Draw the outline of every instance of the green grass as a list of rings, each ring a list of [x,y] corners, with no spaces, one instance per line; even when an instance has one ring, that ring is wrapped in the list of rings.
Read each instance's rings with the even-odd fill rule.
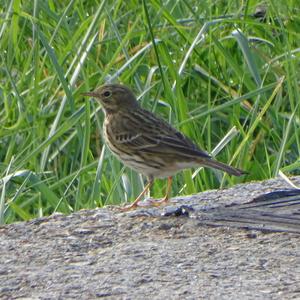
[[[262,20],[252,15],[260,1],[134,1],[81,1],[0,1],[0,224],[29,219],[57,212],[69,213],[84,208],[91,208],[133,200],[143,187],[142,178],[115,159],[103,144],[101,133],[103,114],[97,104],[81,96],[82,92],[91,90],[109,80],[126,84],[136,92],[143,107],[153,111],[167,120],[187,135],[201,147],[214,154],[217,159],[247,170],[250,174],[242,178],[234,178],[209,170],[189,170],[179,173],[174,179],[173,196],[195,193],[208,189],[230,186],[237,183],[276,177],[281,173],[287,176],[300,174],[300,109],[299,105],[300,11],[297,0],[280,1],[266,0],[266,18]],[[162,197],[165,186],[165,181],[157,180],[152,190],[152,196]]]

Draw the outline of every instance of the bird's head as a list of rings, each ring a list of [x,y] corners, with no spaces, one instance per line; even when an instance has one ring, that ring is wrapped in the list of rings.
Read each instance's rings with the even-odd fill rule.
[[[133,92],[127,87],[123,85],[117,84],[106,84],[93,91],[89,92],[83,93],[83,95],[93,97],[100,102],[106,114],[113,113],[125,110],[131,110],[137,108],[139,105]]]

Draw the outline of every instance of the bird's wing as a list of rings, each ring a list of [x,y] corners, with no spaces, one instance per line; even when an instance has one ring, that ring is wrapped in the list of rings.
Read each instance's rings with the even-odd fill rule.
[[[163,120],[158,118],[154,115],[142,110],[137,115],[133,115],[124,125],[121,131],[115,135],[115,141],[135,151],[150,152],[164,155],[175,154],[184,158],[190,157],[188,158],[195,157],[211,158],[208,154],[200,149],[189,139],[166,122]],[[138,122],[138,126],[135,124],[131,124],[131,118],[134,122]]]

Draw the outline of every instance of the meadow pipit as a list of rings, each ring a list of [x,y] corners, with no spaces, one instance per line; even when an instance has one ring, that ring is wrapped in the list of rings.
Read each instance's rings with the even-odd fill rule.
[[[168,201],[171,188],[172,176],[179,171],[185,169],[197,166],[203,166],[218,169],[233,175],[238,176],[245,174],[242,170],[230,166],[212,159],[208,154],[200,149],[189,139],[166,122],[140,106],[134,94],[128,87],[118,84],[108,84],[102,86],[94,91],[83,94],[96,98],[101,104],[105,114],[105,119],[103,125],[103,132],[105,140],[112,153],[127,166],[148,177],[148,183],[145,188],[132,204],[126,207],[125,210],[138,206],[138,203],[153,183],[154,178],[163,178],[168,177],[168,183],[165,198],[155,203],[162,203]]]

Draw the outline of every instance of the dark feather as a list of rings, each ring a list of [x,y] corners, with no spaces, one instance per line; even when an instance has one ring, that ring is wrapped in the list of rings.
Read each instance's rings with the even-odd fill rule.
[[[122,144],[128,148],[132,148],[134,151],[138,150],[143,152],[160,154],[166,156],[170,154],[174,154],[178,155],[178,161],[190,159],[194,157],[207,158],[211,158],[208,154],[200,149],[193,142],[163,120],[157,117],[153,114],[140,108],[139,109],[131,113],[129,118],[129,114],[122,115],[121,111],[117,117],[119,123],[121,119],[123,124],[121,132],[114,132],[114,136],[118,136],[127,137],[127,139],[122,138]],[[116,126],[115,128],[120,128],[120,126]],[[119,142],[117,138],[115,142]]]

